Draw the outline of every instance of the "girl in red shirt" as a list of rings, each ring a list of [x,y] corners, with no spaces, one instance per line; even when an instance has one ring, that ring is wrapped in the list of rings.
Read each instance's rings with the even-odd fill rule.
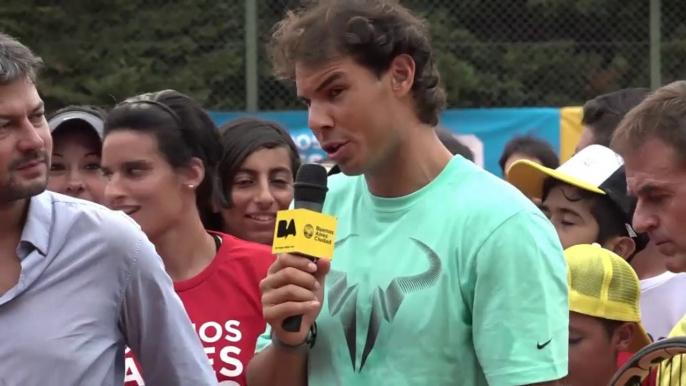
[[[215,225],[216,229],[243,239],[267,245],[272,245],[277,211],[287,209],[293,199],[293,182],[297,171],[301,163],[297,148],[289,133],[277,123],[256,118],[242,118],[226,123],[220,127],[226,154],[219,166],[219,186],[216,206],[220,215]]]
[[[167,90],[128,99],[112,110],[105,121],[101,169],[108,180],[105,190],[105,201],[110,208],[123,211],[137,221],[157,249],[204,347],[220,385],[245,385],[245,369],[254,352],[256,338],[265,330],[258,286],[274,259],[269,248],[220,233],[207,231],[201,213],[210,213],[216,175],[215,170],[223,155],[220,135],[212,120],[197,103],[177,91]],[[133,358],[127,353],[125,386],[145,385],[144,378]]]

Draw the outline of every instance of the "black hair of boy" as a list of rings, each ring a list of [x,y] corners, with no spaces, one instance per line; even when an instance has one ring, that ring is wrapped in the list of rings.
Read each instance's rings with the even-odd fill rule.
[[[531,135],[523,135],[512,138],[505,146],[503,152],[499,160],[499,165],[503,173],[505,173],[505,166],[509,158],[515,154],[519,154],[539,160],[543,166],[551,169],[555,169],[560,166],[559,158],[552,146],[546,141]]]
[[[621,121],[628,112],[642,102],[651,90],[644,88],[628,88],[599,96],[586,102],[583,108],[583,113],[582,124],[587,127],[593,135],[593,143],[608,147],[610,146],[611,137]]]
[[[549,194],[554,187],[561,185],[571,186],[574,190],[574,196],[568,196],[565,193],[565,198],[571,202],[576,202],[586,200],[591,200],[590,213],[598,225],[599,230],[595,242],[602,245],[614,237],[630,237],[629,233],[626,227],[626,221],[624,213],[621,210],[609,197],[578,188],[556,179],[552,178],[548,178],[544,181],[542,196],[542,202],[545,202]]]

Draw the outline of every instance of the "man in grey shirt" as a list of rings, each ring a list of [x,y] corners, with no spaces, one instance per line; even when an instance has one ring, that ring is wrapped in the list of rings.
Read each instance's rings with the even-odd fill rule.
[[[52,150],[52,143],[42,101],[35,87],[36,73],[42,62],[28,48],[7,35],[0,34],[0,385],[23,386],[63,385],[68,386],[121,386],[124,378],[124,348],[128,344],[140,362],[147,384],[154,386],[193,386],[218,385],[212,368],[160,258],[140,228],[124,214],[111,211],[96,204],[45,191]]]

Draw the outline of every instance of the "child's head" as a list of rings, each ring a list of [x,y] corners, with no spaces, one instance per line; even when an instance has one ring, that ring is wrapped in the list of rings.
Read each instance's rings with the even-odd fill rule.
[[[541,202],[540,208],[552,222],[565,249],[575,245],[597,243],[626,259],[630,259],[634,254],[644,248],[647,241],[644,236],[636,235],[631,226],[631,219],[636,202],[627,195],[625,176],[622,159],[610,149],[597,145],[593,145],[581,151],[557,169],[553,170],[527,161],[519,161],[513,164],[507,179],[530,197],[539,198]]]
[[[545,181],[542,197],[541,209],[554,225],[564,249],[576,245],[597,243],[625,258],[633,254],[636,245],[630,236],[626,226],[626,216],[607,196],[584,190],[551,177]]]
[[[617,359],[619,352],[635,352],[649,344],[650,340],[640,322],[639,300],[641,291],[639,279],[629,264],[619,256],[597,245],[585,245],[574,246],[564,251],[568,267],[569,304],[570,314],[569,337],[569,363],[568,384],[582,386],[607,385],[617,369]]]

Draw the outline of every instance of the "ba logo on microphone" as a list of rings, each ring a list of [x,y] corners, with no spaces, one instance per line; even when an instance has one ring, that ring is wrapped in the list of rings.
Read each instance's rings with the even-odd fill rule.
[[[279,238],[286,238],[289,236],[296,236],[297,234],[296,229],[295,220],[291,219],[290,221],[286,220],[280,220],[278,223],[276,237]]]
[[[276,254],[285,253],[300,253],[311,257],[331,259],[333,255],[337,221],[335,217],[305,209],[294,209],[290,210],[279,211],[277,214],[276,224],[272,246],[272,253]]]

